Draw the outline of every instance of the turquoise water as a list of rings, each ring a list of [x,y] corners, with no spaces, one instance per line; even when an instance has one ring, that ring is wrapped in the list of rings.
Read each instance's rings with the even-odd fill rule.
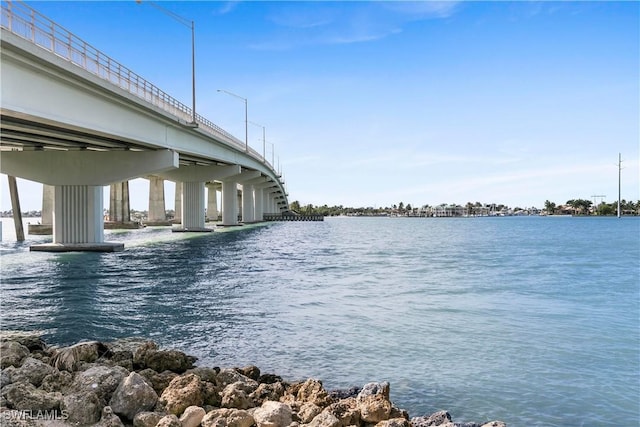
[[[320,223],[277,223],[193,237],[160,228],[106,234],[108,240],[125,240],[127,250],[111,254],[50,254],[29,252],[27,244],[2,242],[2,329],[42,329],[49,342],[62,344],[84,339],[103,339],[141,335],[198,356],[202,365],[231,366],[253,364],[291,380],[318,377],[329,388],[348,387],[372,381],[389,380],[392,400],[415,416],[448,409],[456,421],[504,420],[511,426],[635,426],[640,424],[640,224],[639,218],[504,218],[330,218]],[[47,239],[31,238],[31,243]]]

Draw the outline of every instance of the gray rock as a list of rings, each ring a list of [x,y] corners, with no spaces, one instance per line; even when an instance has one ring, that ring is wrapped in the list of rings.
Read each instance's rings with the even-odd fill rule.
[[[234,369],[222,369],[217,375],[216,380],[216,384],[222,389],[228,385],[234,383],[239,382],[245,385],[244,390],[249,393],[253,392],[259,386],[258,382],[253,380],[242,374],[238,372]]]
[[[252,365],[247,366],[242,368],[238,368],[237,371],[243,375],[255,381],[259,380],[261,375],[260,370],[259,368],[253,365]]]
[[[11,384],[12,380],[11,379],[11,371],[8,369],[3,369],[0,373],[0,388],[1,388],[9,384]],[[11,368],[12,370],[16,370],[12,367]]]
[[[186,371],[185,373],[192,373],[196,375],[203,381],[211,382],[215,384],[217,375],[220,369],[211,368],[205,367],[196,367]]]
[[[44,377],[41,384],[40,388],[46,391],[53,392],[64,392],[70,387],[73,382],[73,375],[66,371],[59,371],[54,369],[54,372]]]
[[[96,365],[84,371],[77,373],[70,388],[74,392],[80,393],[93,391],[106,404],[120,383],[129,373],[122,367]]]
[[[157,372],[162,372],[168,370],[179,374],[193,368],[193,364],[198,359],[192,356],[189,356],[182,352],[177,350],[150,350],[146,352],[144,360],[145,366]]]
[[[48,375],[54,374],[57,371],[51,366],[46,364],[41,361],[31,357],[27,357],[23,361],[20,367],[14,371],[11,377],[13,382],[18,382],[23,379],[38,387],[42,384],[43,379]]]
[[[158,396],[151,386],[137,373],[131,372],[127,377],[123,379],[114,392],[109,402],[109,405],[115,413],[130,420],[139,412],[147,411],[153,408],[158,400]]]
[[[158,423],[166,414],[155,412],[139,412],[134,416],[133,423],[133,427],[155,427]]]
[[[28,348],[15,341],[5,341],[0,343],[0,369],[4,369],[10,366],[13,366],[17,368],[21,366],[22,362],[28,357],[29,353]]]
[[[36,332],[22,331],[2,331],[0,334],[0,342],[13,341],[18,343],[26,347],[30,352],[37,351],[41,351],[46,348],[46,344],[42,339],[40,333]]]
[[[164,390],[169,385],[172,380],[178,376],[175,372],[167,371],[160,373],[148,368],[139,372],[139,374],[145,378],[151,385],[158,395],[161,395]]]
[[[69,394],[63,397],[61,405],[61,409],[66,413],[68,417],[67,421],[75,425],[84,426],[96,423],[100,420],[102,411],[103,405],[95,392],[85,392],[81,394],[79,393]]]
[[[30,383],[26,382],[14,383],[8,385],[2,389],[2,394],[12,408],[20,410],[33,411],[46,411],[59,410],[62,399],[62,394],[57,392],[51,393],[38,389]]]
[[[373,395],[377,395],[381,394],[387,399],[389,399],[390,393],[390,386],[389,382],[373,382],[365,384],[360,392],[358,393],[357,398],[360,400],[367,396]]]
[[[157,350],[158,346],[155,342],[142,338],[129,337],[131,338],[120,339],[106,344],[114,355],[123,352],[123,353],[130,352],[132,355],[132,362],[135,369],[145,369],[145,359],[147,352]]]

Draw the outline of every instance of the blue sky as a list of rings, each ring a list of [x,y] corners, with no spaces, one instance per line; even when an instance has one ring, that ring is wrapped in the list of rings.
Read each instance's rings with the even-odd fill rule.
[[[606,202],[618,200],[618,153],[623,153],[622,198],[640,199],[639,143],[640,139],[640,41],[639,2],[277,2],[263,1],[227,2],[158,2],[164,8],[196,22],[197,112],[244,140],[244,104],[239,100],[216,91],[222,88],[249,99],[249,120],[266,126],[267,158],[271,158],[271,143],[284,175],[290,200],[313,205],[388,206],[402,202],[414,205],[477,202],[543,207],[546,198],[560,204],[570,199],[606,195]],[[190,31],[148,3],[131,0],[112,2],[28,2],[31,6],[190,106],[191,100]],[[32,185],[20,180],[22,209],[40,209],[40,194]],[[141,180],[132,183],[132,208],[147,209],[147,184]],[[249,145],[262,152],[262,128],[249,126]],[[10,208],[5,176],[1,178],[2,211]]]

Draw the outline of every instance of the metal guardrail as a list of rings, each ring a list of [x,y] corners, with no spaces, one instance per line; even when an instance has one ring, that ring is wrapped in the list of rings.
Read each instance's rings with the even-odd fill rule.
[[[46,50],[95,75],[186,122],[192,122],[192,109],[160,89],[117,61],[106,55],[45,16],[23,3],[10,0],[3,0],[0,26],[14,34],[21,37]],[[228,145],[244,150],[247,146],[243,142],[201,115],[196,114],[196,120],[200,128]],[[274,168],[260,153],[249,147],[249,154],[269,166],[276,176],[278,175]]]

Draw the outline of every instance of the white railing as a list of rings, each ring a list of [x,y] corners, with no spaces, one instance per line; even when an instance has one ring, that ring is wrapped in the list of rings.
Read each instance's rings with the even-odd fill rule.
[[[186,122],[191,122],[193,117],[192,109],[160,89],[117,61],[111,58],[43,15],[23,3],[9,0],[2,0],[1,27],[13,33],[128,92]],[[196,113],[196,120],[200,128],[228,145],[244,150],[246,144],[209,120]],[[277,175],[274,167],[261,154],[249,147],[248,154],[264,163]]]

